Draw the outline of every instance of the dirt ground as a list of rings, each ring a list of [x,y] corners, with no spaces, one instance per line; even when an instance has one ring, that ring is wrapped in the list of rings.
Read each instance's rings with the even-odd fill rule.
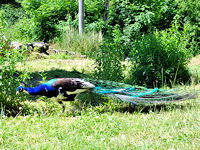
[[[192,58],[189,63],[188,65],[191,66],[200,65],[200,55],[196,55],[198,56]]]

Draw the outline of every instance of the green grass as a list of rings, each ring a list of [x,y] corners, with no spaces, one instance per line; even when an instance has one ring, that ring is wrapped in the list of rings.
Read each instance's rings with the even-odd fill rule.
[[[28,60],[27,62],[27,66],[25,67],[29,67],[32,73],[32,76],[35,78],[33,79],[41,80],[42,79],[40,75],[41,73],[45,73],[48,80],[49,79],[57,77],[85,77],[90,75],[94,67],[93,64],[95,63],[91,60],[87,59],[80,59],[74,60],[68,59],[62,60],[64,59],[38,59],[36,60]],[[23,69],[24,66],[22,64],[18,64],[18,69],[19,71]]]
[[[0,120],[0,149],[96,149],[160,149],[200,149],[200,125],[200,102],[198,98],[179,103],[168,105],[164,105],[160,107],[136,107],[136,110],[130,109],[128,104],[108,100],[97,105],[93,105],[92,102],[82,103],[78,99],[74,102],[66,102],[67,110],[63,115],[60,105],[52,100],[48,100],[48,102],[41,101],[41,99],[37,97],[34,101],[27,101],[26,104],[37,109],[37,114],[33,109],[30,115],[24,116],[19,114],[16,118],[10,117],[2,117]],[[93,66],[93,61],[85,59],[76,60],[42,59],[41,60],[27,61],[28,66],[32,66],[31,68],[34,81],[42,80],[41,73],[46,73],[47,80],[56,76],[63,77],[86,77],[90,76]],[[88,100],[89,97],[86,93],[86,96],[78,97],[84,101]],[[18,63],[18,70],[24,67],[19,64]],[[27,100],[33,100],[30,96]]]
[[[199,138],[200,134],[199,123],[199,117],[200,113],[199,108],[193,105],[191,108],[177,109],[170,109],[166,111],[143,113],[136,112],[132,114],[115,112],[111,113],[102,113],[90,112],[74,117],[68,117],[61,115],[38,116],[38,115],[24,117],[20,116],[15,118],[6,118],[0,121],[0,144],[2,149],[198,149],[200,142]]]

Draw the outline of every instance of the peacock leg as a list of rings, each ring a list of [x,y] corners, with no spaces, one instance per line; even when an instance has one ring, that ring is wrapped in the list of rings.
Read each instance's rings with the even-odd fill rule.
[[[63,111],[62,110],[63,114],[65,110],[65,107],[62,101],[58,101],[59,104],[61,104]]]
[[[62,100],[64,101],[74,101],[76,96],[78,95],[75,94],[69,95],[68,96],[65,92],[63,96],[66,98],[64,99]]]

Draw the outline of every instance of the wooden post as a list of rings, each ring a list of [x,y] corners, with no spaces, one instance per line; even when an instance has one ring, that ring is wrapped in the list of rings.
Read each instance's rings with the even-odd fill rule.
[[[84,0],[79,0],[79,34],[82,34],[84,30]]]

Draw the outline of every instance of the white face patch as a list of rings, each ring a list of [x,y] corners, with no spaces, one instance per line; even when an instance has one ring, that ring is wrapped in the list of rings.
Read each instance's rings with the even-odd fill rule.
[[[49,89],[45,88],[45,91],[48,92],[48,90]]]
[[[90,89],[96,87],[94,85],[89,82],[84,82],[83,84],[83,88],[87,88]]]
[[[62,87],[59,87],[58,90],[59,93],[61,93]]]
[[[84,81],[84,80],[77,78],[75,79],[73,79],[73,81],[78,82],[80,82],[82,88],[91,89],[95,87],[92,83]]]
[[[67,93],[66,91],[67,95],[70,95],[82,93],[88,90],[89,89],[78,89],[72,92],[67,91]]]

